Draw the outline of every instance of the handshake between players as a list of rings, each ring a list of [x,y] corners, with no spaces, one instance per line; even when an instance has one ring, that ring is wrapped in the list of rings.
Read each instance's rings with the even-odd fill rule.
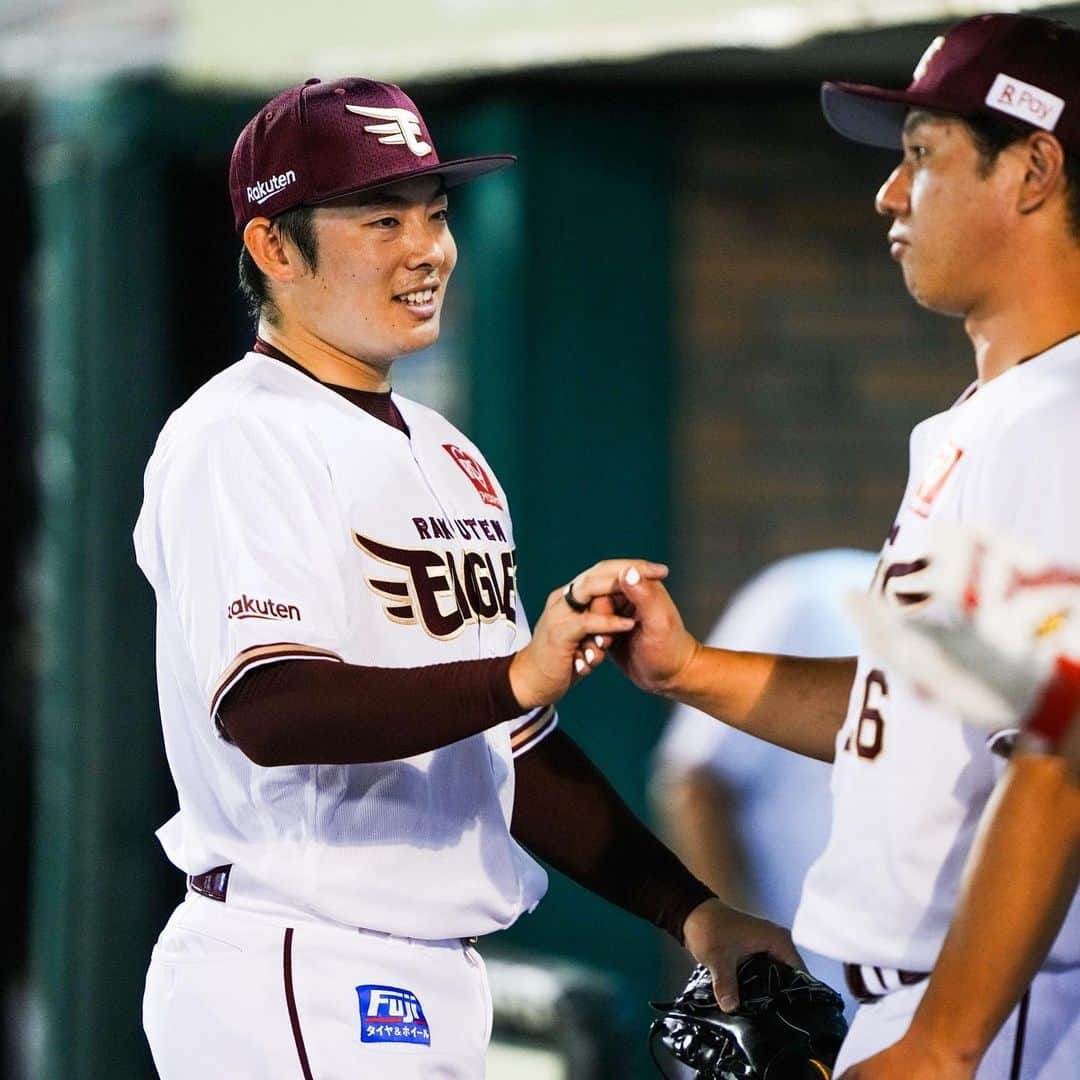
[[[849,611],[864,641],[928,698],[940,698],[972,724],[1050,752],[1062,753],[1080,783],[1080,725],[1073,722],[1080,709],[1080,567],[1061,566],[1014,542],[957,528],[939,529],[928,548],[922,571],[905,577],[903,595],[873,582],[867,592],[851,597]],[[695,699],[692,666],[703,646],[688,632],[663,582],[669,567],[645,560],[615,559],[599,562],[550,595],[531,644],[515,657],[509,675],[522,706],[555,700],[612,654],[623,673],[643,691]],[[768,656],[746,657],[749,669],[727,687],[710,686],[711,694],[723,692],[736,712],[752,708],[753,698],[776,674]]]
[[[511,686],[523,709],[556,702],[578,681],[597,669],[610,651],[625,674],[644,691],[663,694],[692,659],[700,645],[686,629],[669,593],[660,584],[670,572],[666,565],[642,559],[610,559],[599,562],[576,576],[568,585],[549,593],[544,609],[534,626],[532,641],[516,655],[510,667]]]
[[[669,573],[666,565],[645,560],[612,559],[600,562],[578,575],[566,586],[551,593],[534,627],[532,641],[514,657],[509,670],[511,686],[518,703],[525,709],[557,702],[575,681],[586,676],[603,661],[616,636],[634,632],[638,625],[624,589],[642,580],[661,581]]]

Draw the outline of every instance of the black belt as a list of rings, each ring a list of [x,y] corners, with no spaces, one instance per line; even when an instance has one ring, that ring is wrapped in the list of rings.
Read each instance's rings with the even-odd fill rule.
[[[232,864],[225,864],[198,875],[189,875],[187,879],[188,887],[201,895],[219,902],[225,902]],[[478,936],[460,938],[462,945],[472,947],[477,946]]]
[[[188,887],[203,896],[221,902],[225,902],[231,868],[231,864],[225,864],[198,875],[189,875],[188,880]]]
[[[872,967],[882,987],[882,992],[876,993],[870,990],[863,975],[863,965],[844,963],[843,968],[847,986],[853,998],[860,1004],[869,1004],[879,1001],[888,994],[881,968]],[[902,970],[888,969],[896,975],[900,986],[915,985],[929,978],[929,972],[914,972]]]

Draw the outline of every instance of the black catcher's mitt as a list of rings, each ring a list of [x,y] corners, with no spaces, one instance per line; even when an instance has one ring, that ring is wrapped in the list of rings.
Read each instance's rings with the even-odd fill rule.
[[[724,1013],[716,1002],[708,969],[702,965],[696,966],[683,992],[672,1002],[650,1003],[662,1014],[651,1024],[649,1035],[650,1052],[656,1065],[656,1042],[662,1044],[674,1058],[690,1067],[703,1080],[830,1080],[838,1051],[847,1030],[841,997],[823,982],[762,952],[746,957],[737,967],[740,1007],[732,1013]]]

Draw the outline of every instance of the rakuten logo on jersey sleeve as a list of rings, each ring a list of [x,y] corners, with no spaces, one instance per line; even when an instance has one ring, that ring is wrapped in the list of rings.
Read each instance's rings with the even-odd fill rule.
[[[276,601],[271,598],[255,599],[243,594],[228,605],[226,613],[228,619],[257,619],[271,621],[302,621],[299,607],[295,605]]]
[[[431,1040],[430,1029],[419,1000],[413,992],[402,988],[379,985],[364,985],[355,987],[358,993],[361,1023],[361,1038],[362,1042],[430,1044]]]

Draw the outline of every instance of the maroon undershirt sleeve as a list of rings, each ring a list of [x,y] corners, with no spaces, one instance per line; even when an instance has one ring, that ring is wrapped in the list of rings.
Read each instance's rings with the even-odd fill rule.
[[[558,728],[536,746],[516,759],[516,785],[511,834],[530,852],[591,891],[667,931],[682,945],[682,927],[691,910],[715,894],[687,870],[680,861],[630,810],[592,762],[564,731]]]
[[[444,746],[523,714],[510,688],[509,668],[513,656],[463,661],[412,668],[382,668],[313,660],[287,660],[257,667],[246,673],[224,698],[218,710],[218,722],[224,734],[257,764],[265,766],[300,764],[345,764],[379,762],[408,757]]]

